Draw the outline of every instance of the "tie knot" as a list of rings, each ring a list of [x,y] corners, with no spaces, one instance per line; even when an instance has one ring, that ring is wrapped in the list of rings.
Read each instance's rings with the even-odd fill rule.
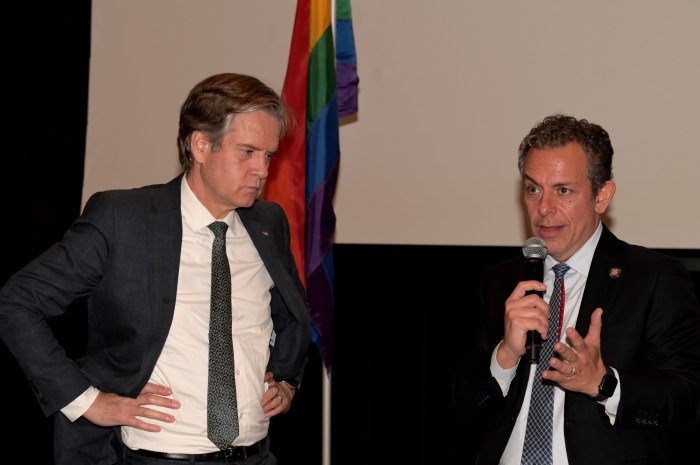
[[[208,225],[209,229],[211,229],[214,233],[216,238],[222,238],[224,237],[228,227],[227,223],[226,223],[222,221],[216,221]]]
[[[566,263],[559,263],[553,267],[553,269],[556,278],[561,278],[567,273],[570,268]]]

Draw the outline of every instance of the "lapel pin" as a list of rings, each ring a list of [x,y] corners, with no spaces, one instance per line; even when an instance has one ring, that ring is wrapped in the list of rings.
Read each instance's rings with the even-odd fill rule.
[[[617,267],[613,267],[615,268],[611,268],[609,272],[609,276],[614,279],[619,278],[621,274],[621,269]]]
[[[266,237],[270,236],[269,235],[269,232],[267,231],[262,231],[262,235]]]

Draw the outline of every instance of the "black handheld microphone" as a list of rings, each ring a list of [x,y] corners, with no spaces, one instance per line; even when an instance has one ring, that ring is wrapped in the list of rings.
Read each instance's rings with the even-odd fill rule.
[[[525,257],[525,267],[524,280],[530,280],[543,281],[544,273],[544,260],[548,252],[547,247],[544,241],[537,237],[531,237],[526,242],[522,250]],[[525,357],[529,363],[539,363],[542,341],[540,333],[534,329],[528,332],[526,340],[526,350]],[[544,292],[531,290],[526,292],[526,295],[536,294],[542,297]]]

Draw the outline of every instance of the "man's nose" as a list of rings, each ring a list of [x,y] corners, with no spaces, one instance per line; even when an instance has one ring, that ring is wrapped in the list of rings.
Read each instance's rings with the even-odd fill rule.
[[[546,216],[556,210],[555,197],[554,193],[544,192],[541,197],[539,202],[538,209],[538,213],[542,216]]]
[[[261,154],[256,155],[253,170],[254,174],[264,180],[268,177],[269,171],[269,159],[264,152],[259,153]]]

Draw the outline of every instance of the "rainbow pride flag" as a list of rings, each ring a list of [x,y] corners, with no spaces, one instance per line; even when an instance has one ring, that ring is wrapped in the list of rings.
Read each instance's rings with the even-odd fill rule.
[[[340,91],[343,100],[342,115],[347,116],[357,112],[357,83],[356,58],[349,0],[338,0],[336,5],[338,28],[338,45],[340,57],[337,63],[331,16],[331,0],[298,0],[286,75],[281,96],[295,113],[298,122],[292,135],[283,139],[270,169],[264,198],[278,203],[283,207],[289,220],[292,239],[291,248],[310,301],[313,340],[318,347],[325,367],[330,373],[333,351],[334,269],[332,249],[336,220],[333,204],[340,158],[338,96]],[[336,78],[336,65],[343,80],[339,88]]]

